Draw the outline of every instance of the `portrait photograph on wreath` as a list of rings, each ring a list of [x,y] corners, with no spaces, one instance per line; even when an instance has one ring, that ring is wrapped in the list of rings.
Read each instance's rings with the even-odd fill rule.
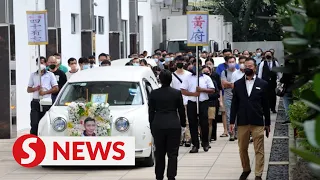
[[[68,106],[67,136],[111,136],[111,130],[112,118],[109,106],[138,105],[142,103],[142,100],[140,87],[137,83],[125,82],[87,82],[83,83],[70,83],[65,89],[58,101],[59,105],[64,106]]]

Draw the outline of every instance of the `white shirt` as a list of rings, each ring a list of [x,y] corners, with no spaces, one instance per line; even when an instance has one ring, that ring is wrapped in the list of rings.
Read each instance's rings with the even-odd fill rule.
[[[265,63],[269,63],[267,64],[270,69],[270,71],[273,67],[273,61],[269,61],[271,62],[264,60],[266,61],[262,61],[259,66],[258,75],[259,78],[262,78],[263,68]],[[277,74],[279,80],[280,78],[281,80],[282,75],[279,71]],[[275,63],[276,67],[279,67],[280,66],[278,62],[276,60]]]
[[[41,87],[44,91],[48,91],[49,90],[53,88],[51,87],[58,86],[58,84],[55,76],[52,72],[46,71],[46,73],[41,76]],[[39,76],[37,72],[31,74],[29,80],[28,87],[34,88],[39,86],[40,84],[39,80]],[[35,91],[34,93],[33,91],[33,98],[36,99],[40,99],[39,96],[39,91]],[[51,98],[51,94],[47,94],[42,97],[44,98]]]
[[[197,82],[197,76],[195,76],[191,74],[191,76],[190,74],[182,84],[180,88],[186,90],[190,92],[196,92]],[[209,76],[203,74],[203,75],[199,77],[199,86],[200,88],[213,89],[215,88],[213,82]],[[201,92],[199,98],[199,100],[200,102],[208,100],[209,98],[208,94],[206,93]],[[197,101],[197,97],[189,96],[188,95],[188,100],[195,102]]]
[[[66,73],[67,79],[68,81],[72,75],[80,71],[78,70],[74,73],[73,73],[69,71]]]
[[[253,87],[254,83],[256,79],[256,74],[255,76],[254,74],[253,79],[249,80],[245,77],[246,79],[245,83],[246,81],[246,87],[249,98],[250,97]]]
[[[180,90],[181,90],[181,86],[182,84],[172,73],[172,81],[170,86],[175,89]],[[191,74],[191,72],[184,70],[183,74],[177,74],[175,71],[175,73],[181,80],[183,83]],[[188,97],[183,95],[183,99],[184,105],[187,105],[188,99]]]
[[[231,83],[234,83],[240,79],[244,76],[244,74],[241,70],[237,70],[232,74]]]

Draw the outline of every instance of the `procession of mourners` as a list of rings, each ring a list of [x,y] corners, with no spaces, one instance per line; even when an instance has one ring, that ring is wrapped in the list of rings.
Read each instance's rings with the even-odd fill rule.
[[[197,58],[193,51],[187,52],[169,52],[159,49],[150,54],[146,51],[140,54],[131,54],[124,66],[141,66],[141,68],[149,68],[153,72],[161,87],[152,91],[148,98],[150,126],[155,145],[155,170],[157,179],[163,179],[165,167],[165,155],[169,156],[167,174],[169,180],[173,180],[177,174],[177,169],[179,150],[181,146],[190,147],[189,153],[208,152],[218,138],[226,138],[230,141],[238,141],[240,155],[243,171],[239,180],[245,180],[251,172],[250,162],[248,154],[248,144],[253,142],[256,158],[256,163],[254,172],[257,180],[261,179],[264,167],[264,138],[270,131],[270,113],[276,113],[276,93],[277,83],[281,82],[287,84],[293,82],[287,77],[272,71],[273,66],[279,68],[280,64],[274,56],[275,52],[273,49],[263,51],[260,47],[253,52],[244,49],[241,53],[238,49],[226,49],[222,51],[211,53],[202,51]],[[103,68],[109,66],[106,70],[119,60],[113,60],[111,56],[104,53],[100,54],[96,61],[95,56],[65,59],[69,67],[62,65],[61,55],[57,53],[47,58],[43,57],[36,59],[36,64],[40,63],[40,70],[31,74],[28,86],[28,93],[33,93],[33,99],[31,103],[31,134],[38,135],[38,123],[51,106],[46,106],[40,111],[39,96],[50,97],[54,103],[62,87],[74,74],[94,68]],[[285,92],[284,104],[287,113],[290,102],[291,92]],[[217,134],[217,122],[223,122],[223,134]],[[38,73],[41,73],[41,85],[38,78]]]

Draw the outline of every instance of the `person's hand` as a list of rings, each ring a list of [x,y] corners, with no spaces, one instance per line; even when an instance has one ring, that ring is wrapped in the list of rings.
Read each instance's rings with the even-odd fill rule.
[[[195,92],[194,95],[195,97],[199,97],[200,96],[200,92]]]
[[[38,86],[34,88],[34,91],[38,91],[42,88],[39,86]]]
[[[196,91],[198,92],[202,92],[203,91],[202,88],[198,87],[196,87]]]
[[[219,101],[220,108],[223,108],[224,106],[222,102],[223,101]]]
[[[42,96],[47,94],[47,92],[42,90],[40,90],[39,92],[39,96],[40,94]]]
[[[265,126],[265,130],[269,133],[270,133],[270,126]]]
[[[232,131],[233,133],[234,128],[234,124],[230,124],[229,128],[231,133]]]

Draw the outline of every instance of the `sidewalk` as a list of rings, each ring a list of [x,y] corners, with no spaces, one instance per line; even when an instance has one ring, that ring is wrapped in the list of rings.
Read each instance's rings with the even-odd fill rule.
[[[18,180],[155,180],[154,167],[149,168],[129,167],[98,167],[84,168],[78,167],[62,168],[46,168],[38,167],[29,169],[21,167],[14,161],[11,151],[14,139],[8,140],[0,140],[0,180],[9,180],[13,179]],[[238,179],[242,172],[241,164],[239,154],[237,141],[229,142],[227,138],[221,138],[219,136],[217,141],[211,143],[212,148],[206,153],[201,149],[198,154],[188,154],[189,148],[181,147],[179,156],[177,180],[189,179],[190,180],[234,180]],[[273,136],[276,114],[272,114],[271,119],[272,119],[271,132],[270,137],[265,139],[265,166],[263,176],[262,178],[265,180],[267,173]],[[252,172],[249,177],[249,180],[253,180],[255,176],[254,173],[254,155],[253,144],[250,144],[249,149],[249,154],[252,166]],[[218,123],[218,137],[223,131],[222,124]],[[20,135],[24,133],[20,131]]]

